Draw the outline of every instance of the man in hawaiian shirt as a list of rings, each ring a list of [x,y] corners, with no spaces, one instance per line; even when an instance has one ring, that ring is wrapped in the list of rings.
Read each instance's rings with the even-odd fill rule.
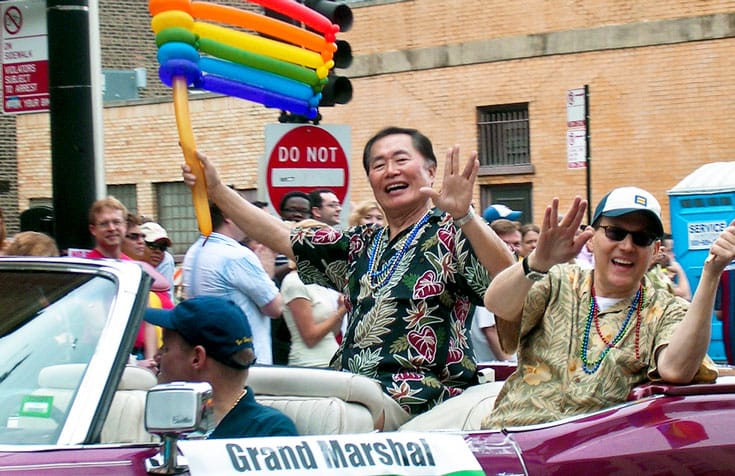
[[[448,149],[441,191],[432,190],[437,170],[437,163],[430,140],[416,130],[391,127],[380,131],[364,147],[363,164],[375,198],[385,213],[386,226],[362,225],[343,231],[331,228],[298,228],[291,230],[284,223],[253,207],[221,182],[215,169],[204,155],[198,154],[205,170],[209,196],[247,233],[275,250],[295,259],[302,281],[332,287],[344,293],[351,318],[346,335],[333,362],[335,368],[376,378],[390,397],[386,406],[385,429],[393,429],[410,418],[461,392],[475,381],[476,366],[468,336],[472,305],[481,304],[483,294],[492,276],[513,263],[513,258],[506,246],[470,206],[479,164],[476,153],[472,154],[464,167],[460,167],[458,146]],[[195,177],[185,164],[183,168],[185,182],[192,187]]]
[[[645,275],[652,257],[658,250],[663,230],[660,204],[649,192],[635,187],[624,187],[613,190],[603,197],[594,214],[592,227],[575,236],[586,210],[586,202],[577,197],[562,220],[558,222],[558,198],[546,210],[537,248],[523,261],[501,272],[486,291],[485,304],[496,314],[498,332],[503,349],[508,352],[518,349],[518,369],[507,380],[496,401],[495,408],[482,425],[491,428],[541,423],[590,412],[624,402],[633,387],[651,380],[680,384],[714,380],[718,374],[706,353],[710,340],[710,322],[718,280],[724,268],[735,255],[735,221],[724,231],[711,248],[711,258],[704,263],[700,284],[691,304],[654,285]],[[588,238],[592,240],[595,263],[593,271],[566,262],[578,253]]]

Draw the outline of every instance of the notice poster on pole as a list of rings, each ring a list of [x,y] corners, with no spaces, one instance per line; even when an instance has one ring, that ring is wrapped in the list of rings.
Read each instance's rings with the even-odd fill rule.
[[[567,91],[567,160],[569,169],[582,169],[587,167],[587,143],[586,101],[585,88],[578,88]]]
[[[568,168],[573,169],[586,168],[586,129],[569,129],[567,132],[567,150]]]
[[[2,41],[2,79],[3,113],[8,114],[44,111],[48,111],[50,106],[49,94],[46,7],[46,0],[21,0],[3,2],[0,12],[3,18]]]

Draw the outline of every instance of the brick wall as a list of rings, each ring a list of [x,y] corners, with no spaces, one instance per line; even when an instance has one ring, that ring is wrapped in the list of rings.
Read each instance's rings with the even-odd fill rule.
[[[352,30],[344,35],[358,54],[407,49],[459,43],[489,38],[501,38],[522,35],[536,35],[544,33],[647,21],[706,15],[735,11],[735,3],[731,0],[693,2],[685,0],[672,0],[664,2],[625,0],[568,1],[552,0],[529,0],[510,2],[506,0],[408,0],[353,9],[355,20]]]
[[[585,171],[566,169],[566,90],[589,84],[591,97],[592,165],[593,201],[614,186],[633,184],[647,188],[659,198],[668,218],[667,190],[702,163],[733,159],[733,87],[731,62],[735,48],[735,39],[726,38],[535,57],[379,75],[364,75],[353,79],[354,98],[348,105],[322,109],[325,123],[352,125],[352,200],[356,202],[371,196],[361,165],[361,148],[370,135],[387,124],[417,127],[431,137],[440,159],[447,147],[459,142],[466,153],[477,147],[476,107],[521,102],[529,102],[533,174],[481,177],[479,184],[533,183],[533,218],[540,219],[545,204],[556,194],[566,199],[585,192]],[[567,2],[525,2],[420,0],[400,2],[354,8],[355,26],[344,37],[350,40],[356,55],[374,60],[380,52],[415,49],[484,39],[622,24],[628,22],[646,24],[650,21],[735,11],[735,1],[666,2],[592,2],[569,10]],[[180,180],[179,166],[181,160],[169,92],[155,84],[157,80],[149,68],[149,97],[164,97],[107,107],[104,112],[106,173],[108,183],[137,183],[140,213],[154,214],[153,183]],[[216,158],[225,181],[243,189],[257,186],[257,165],[262,161],[264,125],[277,121],[278,112],[232,98],[192,99],[190,109],[199,147]],[[22,209],[31,197],[49,195],[48,120],[41,114],[18,116],[19,204]],[[146,35],[138,46],[119,50],[120,59],[110,60],[112,46],[103,47],[104,66],[136,67],[154,57],[148,29],[139,26],[121,35]],[[124,19],[128,22],[147,20],[145,12]],[[116,2],[102,2],[101,12],[111,11]],[[121,22],[105,20],[109,28]]]
[[[139,91],[142,98],[160,97],[170,95],[169,90],[158,80],[155,36],[150,26],[151,16],[148,10],[148,2],[144,0],[99,0],[100,46],[103,69],[121,69],[126,70],[142,67],[147,68],[148,80],[148,87]],[[248,10],[259,11],[261,7],[243,0],[217,0],[216,4],[227,5]]]

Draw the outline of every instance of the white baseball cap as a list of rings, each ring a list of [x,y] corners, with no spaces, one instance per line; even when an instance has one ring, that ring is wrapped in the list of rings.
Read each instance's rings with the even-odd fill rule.
[[[144,236],[144,240],[149,243],[154,243],[163,240],[167,242],[167,246],[171,246],[172,242],[167,233],[165,229],[160,225],[154,222],[146,222],[139,227]]]
[[[655,228],[654,232],[658,238],[664,235],[663,226],[661,218],[661,206],[655,197],[647,191],[637,187],[621,187],[608,192],[601,200],[597,206],[593,218],[593,224],[596,223],[601,216],[613,217],[617,217],[636,212],[644,212],[652,218],[652,223]]]

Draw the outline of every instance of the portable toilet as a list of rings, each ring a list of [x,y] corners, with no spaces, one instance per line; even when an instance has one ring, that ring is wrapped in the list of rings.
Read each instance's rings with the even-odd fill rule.
[[[693,292],[698,285],[704,262],[708,255],[710,246],[735,217],[735,162],[716,162],[701,166],[668,191],[670,205],[671,231],[674,242],[674,253],[686,274]],[[708,352],[712,359],[719,362],[727,361],[723,339],[723,327],[721,322],[712,315],[712,337]]]

